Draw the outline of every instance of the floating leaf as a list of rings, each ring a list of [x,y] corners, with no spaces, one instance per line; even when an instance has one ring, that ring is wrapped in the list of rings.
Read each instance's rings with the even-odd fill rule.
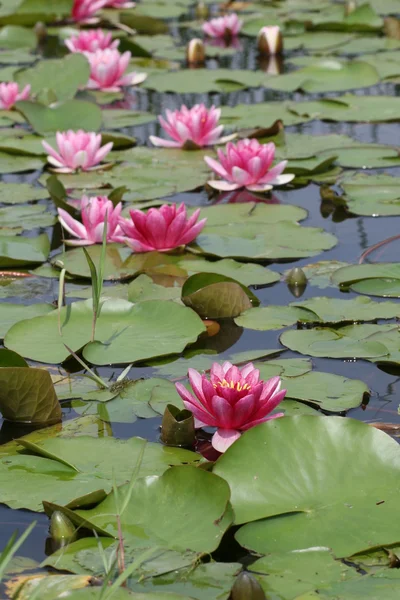
[[[36,444],[27,442],[25,437],[19,441],[34,454],[18,454],[11,456],[6,456],[0,460],[2,467],[0,471],[0,497],[2,502],[14,508],[25,508],[36,511],[42,511],[42,500],[64,505],[78,497],[103,488],[107,491],[112,490],[113,480],[119,485],[131,479],[135,464],[144,449],[143,459],[139,472],[139,476],[162,474],[171,464],[191,463],[199,460],[199,455],[182,449],[167,447],[158,444],[146,443],[142,438],[133,438],[123,441],[112,438],[94,438],[83,436],[66,438],[49,438]],[[21,476],[15,478],[16,469]]]
[[[0,410],[4,418],[13,421],[20,422],[39,423],[56,422],[61,420],[61,409],[49,372],[40,369],[19,367],[2,367],[0,371]]]
[[[398,190],[399,182],[399,178],[388,175],[369,175],[362,173],[353,173],[344,177],[340,184],[346,195],[346,200],[349,211],[355,214],[369,216],[400,215],[400,194]]]
[[[193,308],[202,318],[221,318],[234,317],[238,315],[242,312],[259,304],[257,297],[247,288],[233,279],[213,273],[199,273],[188,278],[182,288],[182,300],[186,306]]]
[[[45,316],[18,322],[8,331],[5,341],[7,347],[35,360],[52,363],[64,361],[70,354],[65,344],[77,352],[85,345],[84,354],[85,359],[95,364],[131,363],[175,352],[181,352],[189,342],[194,342],[205,329],[201,320],[193,311],[174,302],[152,301],[134,304],[123,300],[107,300],[103,303],[96,327],[96,341],[88,344],[91,338],[92,316],[92,301],[77,302]],[[62,335],[58,332],[60,323]]]
[[[34,238],[16,237],[8,237],[0,236],[0,267],[14,267],[44,262],[47,258],[50,247],[49,239],[46,234],[42,234]]]
[[[98,131],[102,124],[102,113],[99,107],[94,104],[80,100],[68,100],[50,107],[45,106],[37,102],[27,101],[21,101],[17,103],[17,108],[23,115],[37,133],[44,136],[59,131],[75,130],[82,129],[86,131]]]
[[[72,53],[61,59],[41,61],[33,67],[29,69],[19,71],[16,76],[16,81],[23,86],[30,84],[31,88],[33,94],[38,94],[46,89],[52,89],[59,101],[67,100],[73,98],[78,89],[85,86],[89,80],[90,70],[87,58],[81,54],[77,53]]]
[[[245,432],[217,462],[213,471],[227,480],[231,489],[231,500],[237,524],[258,521],[246,525],[237,532],[236,537],[240,544],[260,553],[285,552],[308,549],[312,547],[329,547],[337,557],[344,557],[369,548],[398,543],[399,531],[393,528],[393,520],[396,510],[399,485],[400,451],[398,444],[388,436],[366,424],[354,420],[334,417],[299,416],[273,420]],[[252,489],[251,495],[243,491]],[[267,485],[273,480],[274,486]]]
[[[315,313],[319,318],[319,320],[325,323],[333,323],[363,321],[370,321],[380,319],[394,319],[399,313],[399,305],[394,302],[375,302],[368,298],[357,298],[346,300],[323,297],[313,297],[311,299],[299,302],[291,303],[291,306],[306,309]]]
[[[34,317],[47,314],[53,311],[54,307],[48,304],[41,303],[28,305],[5,303],[1,303],[0,322],[0,338],[3,338],[12,325],[24,319],[28,319]]]
[[[255,87],[266,86],[267,79],[264,73],[247,71],[248,70],[214,69],[183,69],[179,71],[151,75],[144,83],[143,87],[161,92],[166,92],[185,93],[189,88],[192,93],[205,93],[215,91],[235,91],[251,87]],[[368,65],[368,69],[375,70]]]
[[[318,316],[310,310],[305,310],[300,307],[290,306],[267,306],[265,307],[259,307],[248,311],[235,319],[235,323],[246,328],[263,331],[281,329],[293,325],[298,321],[307,322],[319,321]]]

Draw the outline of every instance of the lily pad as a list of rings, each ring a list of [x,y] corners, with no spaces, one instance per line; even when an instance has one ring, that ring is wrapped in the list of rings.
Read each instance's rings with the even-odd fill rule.
[[[235,319],[235,323],[248,329],[264,331],[281,329],[293,325],[299,321],[306,322],[310,321],[313,322],[319,320],[318,315],[309,310],[294,306],[267,306],[265,307],[260,307],[249,310]]]
[[[400,215],[400,194],[398,190],[399,182],[399,178],[388,175],[369,175],[362,173],[353,173],[344,177],[340,184],[346,195],[346,200],[349,211],[355,214],[367,216],[373,216]]]
[[[47,258],[50,247],[50,243],[46,234],[42,234],[34,238],[0,236],[0,267],[6,267],[27,266],[44,262]]]
[[[3,338],[12,325],[24,319],[28,319],[34,317],[47,314],[53,311],[54,307],[49,304],[40,303],[28,305],[7,303],[1,303],[0,320],[0,338]]]
[[[8,183],[0,182],[0,202],[3,204],[20,204],[32,201],[45,199],[49,197],[47,190],[24,183]]]
[[[100,489],[111,491],[114,480],[119,486],[131,479],[136,463],[143,452],[143,458],[139,471],[139,476],[156,475],[163,473],[171,464],[192,463],[198,461],[199,455],[188,451],[149,443],[139,437],[123,441],[109,437],[96,439],[91,437],[82,436],[67,438],[51,438],[35,444],[20,439],[25,448],[29,448],[30,454],[19,454],[2,458],[0,474],[1,487],[0,496],[2,502],[13,508],[25,508],[36,511],[42,511],[42,500],[64,505],[78,497]],[[14,476],[17,470],[20,476]]]
[[[67,100],[73,98],[78,89],[85,86],[89,80],[90,70],[87,58],[81,54],[77,53],[72,53],[61,59],[40,61],[37,65],[29,69],[19,71],[16,75],[16,80],[19,84],[24,86],[30,83],[33,94],[38,94],[46,89],[54,92],[58,101]]]
[[[367,264],[357,265],[350,265],[337,270],[332,276],[333,283],[340,286],[345,292],[350,289],[361,294],[369,294],[374,296],[391,297],[400,297],[400,267],[399,263],[387,263]]]
[[[398,331],[391,325],[353,325],[336,329],[324,329],[316,328],[312,330],[294,331],[287,331],[282,334],[280,340],[283,345],[295,351],[308,355],[318,357],[343,358],[363,358],[371,360],[384,362],[391,361],[395,362],[396,358],[391,359],[391,348],[387,347],[386,340],[391,346],[393,332]]]
[[[289,105],[289,110],[301,116],[317,119],[342,122],[343,121],[366,122],[379,122],[394,121],[400,119],[400,98],[388,96],[367,96],[347,94],[339,97],[293,103]]]
[[[177,278],[183,280],[194,273],[203,272],[218,273],[235,279],[244,285],[258,284],[263,285],[273,283],[279,280],[279,274],[261,266],[247,263],[242,263],[229,259],[210,261],[202,257],[193,255],[188,253],[175,255],[155,252],[139,254],[132,254],[129,248],[116,244],[107,244],[104,272],[105,279],[110,281],[133,278],[140,273],[144,273],[150,276],[165,276],[169,279]],[[57,260],[61,260],[68,272],[73,276],[89,278],[90,272],[82,249],[74,249],[57,256]],[[87,248],[88,252],[95,264],[99,264],[101,249],[97,244]]]
[[[267,78],[264,73],[247,71],[248,70],[214,69],[183,69],[179,71],[150,75],[147,80],[143,83],[143,87],[161,92],[186,93],[189,88],[192,93],[224,92],[227,91],[236,91],[252,87],[266,87]],[[369,70],[374,70],[374,69],[368,65]]]
[[[21,101],[17,103],[17,108],[23,115],[37,133],[44,136],[59,131],[75,130],[82,129],[86,131],[98,131],[102,123],[102,113],[100,108],[94,104],[80,100],[68,100],[51,107],[48,107],[37,102],[25,101]]]
[[[287,92],[293,92],[300,89],[308,93],[343,91],[359,88],[369,87],[378,83],[380,79],[378,72],[373,66],[366,62],[360,60],[346,61],[333,58],[321,58],[310,65],[293,72],[278,76],[265,76],[264,87]]]
[[[375,302],[368,298],[356,298],[347,300],[323,297],[315,297],[304,301],[291,303],[291,306],[306,309],[315,313],[321,322],[328,323],[353,322],[360,321],[370,321],[380,319],[394,319],[399,313],[400,306],[394,302]]]
[[[93,314],[91,300],[75,303],[42,317],[20,321],[9,330],[5,339],[5,346],[33,360],[51,363],[64,361],[70,354],[64,344],[76,351],[84,347],[84,358],[95,364],[131,363],[175,352],[181,352],[188,343],[195,341],[205,328],[199,317],[190,309],[172,302],[154,301],[133,304],[125,300],[105,300],[102,306],[96,329],[96,341],[90,343]]]
[[[306,122],[312,118],[302,116],[289,109],[292,104],[283,102],[269,102],[267,103],[261,103],[253,105],[251,111],[249,111],[249,105],[245,104],[240,104],[234,107],[224,106],[222,110],[221,123],[232,129],[239,129],[251,127],[263,127],[272,125],[276,120],[281,120],[285,126],[295,125]]]
[[[188,278],[184,284],[182,290],[182,300],[185,305],[191,307],[203,318],[223,318],[234,317],[246,310],[258,305],[260,300],[247,288],[233,279],[214,273],[199,273]]]
[[[42,227],[48,227],[54,224],[56,220],[54,215],[49,212],[46,204],[38,204],[36,205],[14,206],[10,207],[0,208],[0,233],[7,234],[7,231],[16,232]]]
[[[0,372],[0,410],[4,418],[14,422],[35,423],[48,423],[61,421],[61,409],[50,375],[47,371],[26,367],[1,367]]]
[[[150,538],[153,544],[179,551],[211,552],[217,548],[224,532],[232,521],[233,515],[229,504],[230,488],[224,480],[204,470],[189,466],[168,469],[162,476],[153,476],[136,480],[132,491],[122,488],[118,490],[119,501],[127,505],[121,516],[121,523],[126,541],[134,541],[140,545],[146,545],[146,538]],[[114,537],[118,537],[117,511],[115,494],[111,493],[103,502],[93,509],[76,511],[76,515],[88,525],[104,531]]]
[[[232,492],[231,500],[237,524],[248,523],[237,532],[236,537],[240,544],[257,552],[287,552],[318,547],[329,547],[337,557],[344,557],[369,548],[397,543],[400,531],[393,526],[399,488],[400,452],[398,444],[388,436],[364,423],[339,417],[300,416],[282,418],[265,423],[246,432],[217,462],[214,472],[227,480]],[[251,496],[243,490],[252,490]],[[286,466],[282,470],[282,459]],[[273,480],[274,486],[267,484]]]

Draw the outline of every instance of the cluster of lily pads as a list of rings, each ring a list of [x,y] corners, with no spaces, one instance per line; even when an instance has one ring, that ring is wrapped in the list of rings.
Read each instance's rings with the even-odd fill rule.
[[[0,338],[0,411],[6,424],[38,428],[25,435],[4,432],[0,452],[0,502],[14,510],[26,509],[49,516],[49,547],[44,562],[11,557],[8,546],[0,561],[0,579],[5,576],[7,596],[17,598],[113,598],[124,600],[256,600],[261,599],[314,600],[398,599],[400,531],[397,523],[400,461],[399,444],[377,427],[344,416],[348,410],[367,407],[375,382],[346,377],[338,359],[394,370],[400,365],[398,329],[400,274],[398,263],[369,263],[375,247],[341,261],[309,259],[337,246],[342,230],[301,224],[315,213],[315,189],[320,194],[322,216],[399,217],[398,175],[368,170],[400,166],[397,144],[382,143],[381,128],[400,119],[400,102],[394,91],[400,75],[399,0],[371,0],[365,3],[299,0],[241,3],[146,0],[3,0],[0,11],[0,174],[7,175],[0,184]],[[233,69],[239,48],[248,56],[250,68]],[[145,418],[163,443],[143,439]],[[330,373],[320,370],[318,359],[336,359]],[[377,218],[377,248],[387,236]],[[245,352],[233,347],[243,333],[247,338]],[[292,301],[281,300],[274,290],[292,291]],[[302,260],[301,267],[276,263]],[[364,141],[370,131],[375,143]],[[335,123],[345,124],[339,135]]]

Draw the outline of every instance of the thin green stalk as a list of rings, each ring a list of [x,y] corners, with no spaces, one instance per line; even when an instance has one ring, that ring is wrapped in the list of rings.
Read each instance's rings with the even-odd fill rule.
[[[9,564],[13,557],[21,546],[25,541],[32,531],[36,525],[37,521],[33,521],[17,541],[17,531],[12,535],[6,546],[0,555],[0,583],[3,578]]]
[[[91,376],[102,388],[109,389],[110,385],[97,375],[73,350],[64,343],[65,348],[66,348],[71,355],[84,367]]]
[[[97,269],[91,257],[86,248],[83,248],[84,253],[90,270],[92,283],[92,301],[93,311],[92,332],[91,341],[95,341],[95,335],[97,320],[99,318],[101,309],[101,299],[104,281],[105,261],[106,257],[107,239],[107,210],[105,214],[102,243],[99,268]]]
[[[61,313],[61,309],[65,304],[65,280],[66,270],[67,269],[63,268],[60,273],[59,282],[59,287],[57,307],[58,311],[58,325],[59,335],[62,336]]]
[[[100,600],[109,600],[118,590],[125,582],[144,562],[150,558],[159,551],[159,547],[155,547],[149,549],[141,554],[142,555],[132,562],[125,571],[118,576],[118,577],[110,587],[104,587],[100,596]]]

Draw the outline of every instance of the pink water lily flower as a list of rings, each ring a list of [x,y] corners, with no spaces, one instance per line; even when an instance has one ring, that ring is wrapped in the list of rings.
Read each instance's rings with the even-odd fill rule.
[[[61,173],[72,173],[79,170],[88,171],[98,168],[100,163],[111,150],[113,146],[112,142],[106,144],[101,147],[101,134],[97,134],[93,132],[88,133],[81,130],[75,132],[71,130],[65,132],[56,132],[56,138],[58,151],[54,149],[46,141],[42,141],[42,145],[48,153],[47,159],[49,163],[55,167],[54,171]]]
[[[150,136],[150,141],[156,146],[175,148],[186,147],[192,148],[208,146],[227,141],[231,136],[224,138],[219,138],[223,130],[223,125],[218,125],[221,109],[213,107],[207,109],[204,104],[198,104],[190,109],[183,104],[179,110],[171,111],[166,109],[166,120],[161,116],[158,118],[161,125],[172,140],[167,140],[154,136]]]
[[[73,20],[77,22],[82,22],[87,23],[94,22],[98,19],[93,19],[98,11],[105,7],[108,1],[109,0],[74,0],[74,2],[71,15]]]
[[[282,417],[284,413],[270,414],[285,397],[286,390],[280,390],[281,380],[277,377],[264,381],[259,379],[259,370],[254,368],[253,364],[249,363],[240,369],[229,362],[225,362],[222,366],[214,362],[210,372],[210,379],[193,369],[188,370],[189,379],[194,395],[188,391],[184,385],[176,382],[176,388],[186,408],[192,412],[195,418],[195,427],[200,428],[206,426],[216,427],[217,431],[213,435],[212,444],[215,449],[222,453],[239,438],[242,432],[271,419]]]
[[[93,53],[84,53],[88,60],[90,65],[90,77],[86,87],[88,89],[94,89],[111,92],[116,92],[120,91],[122,87],[136,85],[142,82],[146,79],[147,75],[143,73],[139,74],[132,72],[129,74],[125,74],[131,58],[131,52],[126,52],[122,54],[115,49],[107,49],[103,50],[98,50]]]
[[[236,37],[241,30],[243,23],[235,12],[224,16],[212,19],[206,22],[202,26],[203,32],[209,37],[215,38],[228,37]]]
[[[283,185],[293,180],[294,174],[282,174],[288,162],[283,161],[272,167],[275,155],[275,143],[261,144],[255,139],[245,139],[239,141],[235,144],[231,142],[227,144],[225,153],[221,150],[217,151],[220,162],[206,155],[205,160],[209,167],[223,179],[207,181],[210,186],[220,191],[232,191],[244,187],[250,191],[259,192],[265,192],[278,185]]]
[[[107,242],[118,242],[123,241],[122,232],[119,225],[119,221],[122,208],[121,202],[114,207],[112,202],[106,196],[92,197],[83,196],[81,200],[81,215],[82,223],[76,220],[66,211],[60,208],[58,210],[58,218],[63,228],[77,240],[66,240],[67,244],[73,246],[81,246],[102,243],[105,221],[107,218]]]
[[[10,110],[14,106],[17,101],[29,99],[31,88],[30,84],[26,86],[20,93],[18,84],[13,82],[8,83],[0,83],[0,110]]]
[[[109,48],[116,49],[120,43],[118,39],[113,41],[111,32],[106,32],[100,29],[93,30],[83,30],[74,34],[69,38],[65,40],[65,44],[70,51],[74,53],[89,52],[94,52],[98,50],[103,50]]]
[[[134,209],[130,211],[130,219],[120,219],[120,226],[125,236],[125,243],[136,252],[147,252],[154,251],[165,252],[188,244],[193,241],[204,227],[206,219],[198,220],[201,209],[195,210],[191,217],[187,216],[185,204],[181,204],[178,208],[176,204],[168,205],[164,204],[159,208],[150,208],[147,213]]]
[[[107,2],[106,6],[111,8],[122,9],[126,9],[135,7],[135,2],[131,2],[126,0],[107,0]]]

